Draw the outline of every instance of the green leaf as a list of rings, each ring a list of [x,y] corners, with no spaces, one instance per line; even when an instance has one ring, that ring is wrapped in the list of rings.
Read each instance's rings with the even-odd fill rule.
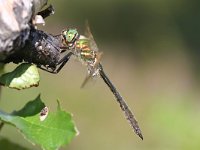
[[[8,73],[3,74],[0,78],[0,82],[1,84],[10,88],[18,89],[19,90],[29,88],[34,86],[38,86],[39,84],[40,77],[39,76],[38,69],[35,65],[27,63],[24,63],[20,65],[13,71]]]
[[[25,105],[22,110],[9,114],[6,113],[1,111],[0,114],[0,119],[5,122],[15,126],[23,133],[27,140],[28,140],[32,143],[34,143],[40,145],[43,149],[48,150],[55,150],[59,148],[64,145],[69,144],[72,139],[77,133],[77,131],[71,116],[72,115],[60,109],[60,106],[58,102],[58,107],[56,112],[49,112],[46,118],[43,120],[40,119],[40,114],[42,113],[36,113],[43,104],[38,96],[35,100]],[[31,107],[31,104],[38,106],[36,107]],[[29,108],[33,110],[28,111]],[[32,114],[36,114],[32,116],[29,115]],[[25,116],[27,117],[22,117]]]
[[[36,99],[33,100],[28,102],[22,109],[18,111],[15,111],[11,114],[18,116],[24,117],[36,115],[36,114],[40,113],[40,112],[45,106],[45,105],[42,101],[40,97],[40,95],[38,95]]]
[[[2,137],[0,137],[0,149],[3,150],[28,150],[28,149],[21,146],[22,145],[18,145],[14,143],[13,143],[7,139]]]

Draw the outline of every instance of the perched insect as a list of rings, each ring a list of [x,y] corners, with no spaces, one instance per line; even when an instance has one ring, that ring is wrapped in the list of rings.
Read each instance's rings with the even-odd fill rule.
[[[67,29],[62,31],[61,37],[63,45],[63,48],[69,49],[83,64],[87,66],[88,74],[82,85],[82,87],[85,85],[89,78],[100,75],[111,91],[114,95],[121,108],[125,114],[126,118],[129,122],[131,126],[134,130],[137,135],[142,139],[143,139],[142,133],[136,120],[133,114],[129,108],[125,101],[112,83],[109,79],[105,73],[101,64],[100,61],[102,53],[98,51],[98,48],[91,32],[88,23],[86,26],[86,31],[85,36],[79,35],[76,29]]]
[[[102,53],[103,52],[99,52],[97,48],[96,43],[90,39],[89,35],[88,33],[88,37],[82,36],[84,35],[79,35],[77,30],[75,29],[70,29],[63,30],[61,36],[62,42],[64,47],[63,48],[69,49],[83,64],[87,66],[88,71],[88,75],[83,83],[81,87],[83,87],[91,76],[92,77],[99,75],[99,69],[98,64],[100,60]]]

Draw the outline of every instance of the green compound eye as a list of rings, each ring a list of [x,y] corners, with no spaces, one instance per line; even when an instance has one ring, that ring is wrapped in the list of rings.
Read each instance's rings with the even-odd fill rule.
[[[78,34],[78,33],[76,29],[68,29],[68,30],[64,32],[64,34],[66,41],[70,43],[71,41],[72,43],[74,39],[75,39]]]

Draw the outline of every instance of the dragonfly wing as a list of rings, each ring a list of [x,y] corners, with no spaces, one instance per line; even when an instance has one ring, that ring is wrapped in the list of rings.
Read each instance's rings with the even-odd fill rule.
[[[81,83],[81,88],[84,88],[85,86],[92,77],[91,75],[87,75],[82,84]]]
[[[90,26],[89,25],[88,20],[86,20],[85,25],[85,35],[89,40],[90,41],[89,44],[91,49],[95,51],[98,51],[99,50],[93,36],[91,32]]]
[[[89,43],[89,48],[96,53],[95,54],[94,62],[92,64],[94,65],[88,65],[89,74],[86,77],[81,86],[82,89],[86,84],[87,84],[89,80],[93,79],[93,77],[98,75],[99,74],[98,71],[99,73],[99,68],[98,64],[99,64],[103,53],[98,51],[98,48],[93,36],[90,29],[88,21],[86,21],[85,24],[85,35],[88,40],[89,40],[88,45]]]

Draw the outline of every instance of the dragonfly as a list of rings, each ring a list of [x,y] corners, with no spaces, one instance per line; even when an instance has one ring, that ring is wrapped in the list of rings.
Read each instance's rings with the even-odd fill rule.
[[[78,31],[75,29],[69,28],[62,31],[61,35],[62,43],[64,47],[64,49],[68,49],[76,57],[85,65],[87,66],[88,74],[85,79],[81,87],[84,87],[90,78],[92,78],[96,76],[100,76],[111,91],[114,95],[116,100],[119,104],[121,109],[124,113],[126,118],[136,134],[143,140],[143,136],[137,121],[134,115],[124,99],[122,97],[114,85],[111,81],[106,74],[100,61],[103,53],[99,51],[99,50],[92,34],[89,25],[87,21],[86,23],[86,28],[85,35],[79,35]]]

